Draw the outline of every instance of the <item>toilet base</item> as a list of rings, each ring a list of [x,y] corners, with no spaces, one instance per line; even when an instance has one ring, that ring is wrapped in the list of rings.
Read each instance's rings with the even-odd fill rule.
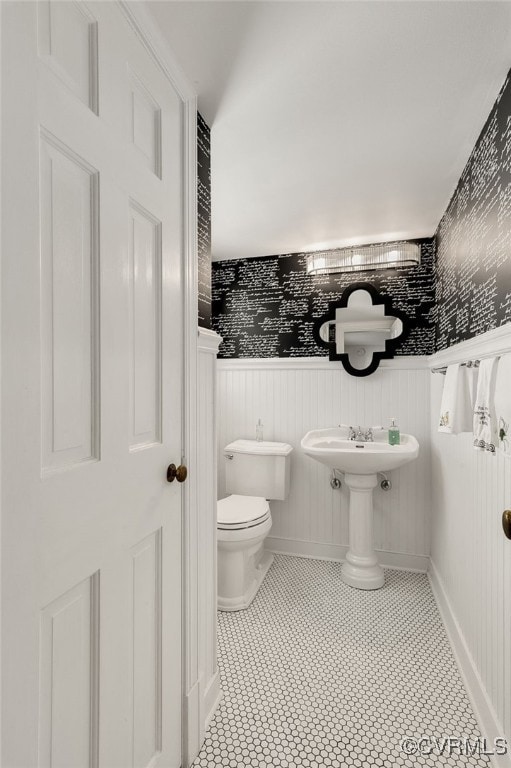
[[[274,559],[273,553],[263,549],[260,561],[257,566],[252,572],[252,577],[250,582],[244,593],[235,597],[228,597],[218,596],[218,609],[222,611],[236,611],[248,608],[255,596]]]

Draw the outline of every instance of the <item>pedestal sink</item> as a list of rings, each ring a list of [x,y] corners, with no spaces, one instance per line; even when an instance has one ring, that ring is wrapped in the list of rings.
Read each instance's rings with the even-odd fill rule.
[[[307,455],[331,468],[344,473],[346,484],[350,491],[349,518],[349,550],[342,568],[342,578],[348,585],[361,589],[377,589],[384,585],[384,572],[379,564],[373,547],[373,506],[372,493],[377,484],[377,473],[394,470],[417,458],[419,451],[419,444],[414,436],[407,434],[401,434],[401,445],[389,445],[386,431],[375,432],[373,442],[360,442],[348,438],[348,428],[340,427],[310,431],[301,440],[301,447]]]

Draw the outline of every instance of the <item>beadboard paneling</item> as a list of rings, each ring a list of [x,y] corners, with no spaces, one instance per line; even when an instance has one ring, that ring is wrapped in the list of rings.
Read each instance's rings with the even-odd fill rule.
[[[432,527],[431,560],[474,668],[476,677],[480,678],[482,691],[474,691],[474,698],[486,695],[486,703],[494,712],[493,735],[511,738],[511,603],[508,589],[511,584],[511,543],[503,535],[501,524],[502,511],[511,506],[511,463],[499,452],[494,456],[472,449],[472,434],[450,435],[437,433],[437,425],[444,377],[433,374],[431,383],[432,455]],[[482,356],[492,342],[481,342],[475,356]],[[450,352],[454,361],[460,357],[456,346]]]
[[[201,722],[205,729],[220,694],[218,671],[216,641],[216,558],[217,554],[216,535],[216,477],[217,471],[215,451],[216,441],[216,385],[215,381],[217,345],[213,343],[209,348],[205,340],[205,332],[201,331],[199,338],[199,355],[197,374],[199,383],[198,412],[198,465],[201,471],[198,487],[199,523],[199,620],[199,649],[202,707]]]
[[[198,331],[197,358],[197,383],[195,410],[197,428],[196,445],[196,462],[188,455],[191,466],[199,468],[195,482],[196,494],[188,508],[187,533],[184,543],[186,554],[186,568],[183,575],[185,641],[188,651],[183,676],[184,694],[183,727],[184,766],[191,765],[200,750],[209,721],[220,698],[220,684],[217,660],[216,627],[216,552],[216,483],[217,479],[216,398],[216,357],[220,340],[216,333],[200,327]]]
[[[395,416],[402,430],[414,434],[421,445],[419,460],[391,474],[393,489],[386,493],[378,487],[374,493],[376,549],[384,551],[419,555],[429,555],[430,464],[429,447],[429,371],[424,369],[419,360],[409,368],[392,367],[392,362],[365,379],[351,377],[339,365],[319,359],[316,368],[311,360],[306,366],[296,367],[292,361],[280,359],[257,368],[252,361],[237,360],[234,365],[228,361],[218,361],[219,498],[225,497],[223,446],[237,438],[254,438],[257,419],[262,418],[265,439],[287,441],[293,446],[290,496],[285,502],[271,502],[273,522],[271,536],[287,542],[286,551],[299,553],[304,551],[303,542],[320,544],[326,553],[348,544],[348,491],[344,486],[340,492],[330,489],[330,470],[305,455],[300,448],[300,440],[308,430],[345,423],[367,425],[387,424]]]
[[[199,602],[198,608],[199,656],[199,674],[201,681],[201,725],[204,729],[203,737],[210,718],[215,708],[220,694],[217,658],[216,623],[217,601],[217,535],[216,484],[217,480],[216,447],[217,442],[216,425],[216,371],[219,337],[211,331],[201,330],[199,334],[198,377],[198,466],[201,470],[198,485],[198,538]]]

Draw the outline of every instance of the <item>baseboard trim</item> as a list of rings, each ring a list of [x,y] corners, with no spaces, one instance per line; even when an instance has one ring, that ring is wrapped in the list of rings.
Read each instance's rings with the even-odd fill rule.
[[[337,545],[299,540],[295,540],[278,537],[270,536],[265,541],[266,548],[276,554],[284,554],[307,558],[343,562],[345,559],[348,548],[346,545]],[[427,573],[429,565],[429,557],[425,555],[392,552],[383,550],[377,550],[377,555],[381,565],[398,570],[406,570]]]
[[[220,677],[218,669],[211,679],[204,693],[202,698],[203,714],[201,719],[204,725],[204,732],[206,732],[219,704],[222,698],[222,692],[220,686]]]
[[[483,738],[487,738],[488,746],[498,737],[504,738],[505,734],[479,675],[478,671],[460,626],[453,611],[442,580],[433,562],[431,560],[428,572],[428,578],[461,675],[479,725]],[[499,768],[511,768],[511,754],[491,756],[492,765]]]
[[[200,716],[200,683],[198,680],[184,697],[184,708],[182,720],[183,739],[182,742],[182,768],[189,768],[197,756],[201,748],[202,740],[200,730],[201,717]]]

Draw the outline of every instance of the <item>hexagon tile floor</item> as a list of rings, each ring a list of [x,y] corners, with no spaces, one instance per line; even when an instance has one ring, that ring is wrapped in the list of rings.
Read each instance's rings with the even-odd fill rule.
[[[491,766],[486,754],[467,754],[467,748],[446,750],[443,738],[469,739],[471,744],[481,737],[425,574],[386,570],[386,585],[379,591],[362,591],[350,588],[340,580],[340,564],[278,555],[251,607],[244,611],[219,614],[219,661],[223,698],[209,728],[204,746],[194,764],[197,768],[279,766],[283,768],[331,766],[383,767],[427,765],[468,766]],[[403,739],[427,739],[422,744],[423,754],[408,754],[400,749]],[[413,740],[405,746],[413,751]]]

